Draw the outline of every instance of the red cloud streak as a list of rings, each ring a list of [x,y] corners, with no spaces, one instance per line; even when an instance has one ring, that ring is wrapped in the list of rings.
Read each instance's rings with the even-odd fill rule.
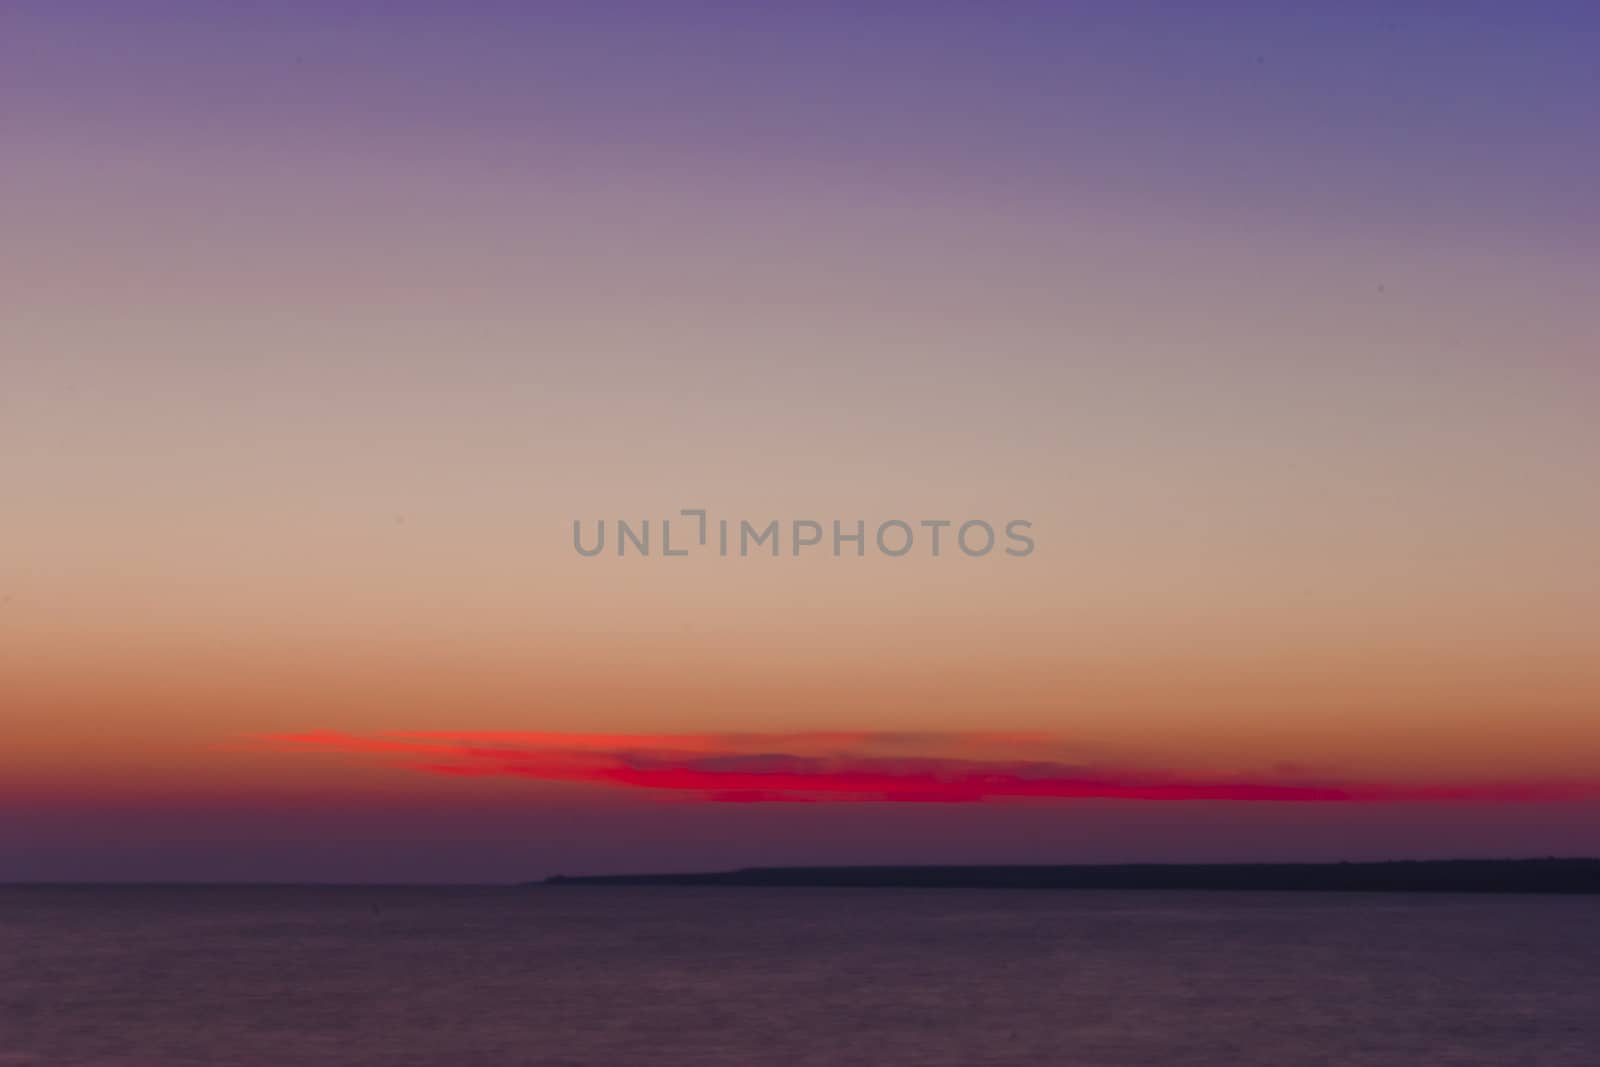
[[[260,736],[254,740],[275,750],[298,753],[335,753],[351,758],[381,758],[415,772],[445,776],[510,777],[549,782],[592,784],[729,803],[850,801],[959,803],[998,799],[1035,800],[1109,799],[1274,802],[1544,802],[1600,799],[1600,781],[1548,781],[1417,783],[1314,779],[1274,774],[1218,776],[1180,770],[1118,768],[1048,759],[984,759],[962,754],[997,748],[1060,751],[1060,742],[1039,735],[870,733],[641,735],[490,732],[399,732],[365,736],[329,731]]]

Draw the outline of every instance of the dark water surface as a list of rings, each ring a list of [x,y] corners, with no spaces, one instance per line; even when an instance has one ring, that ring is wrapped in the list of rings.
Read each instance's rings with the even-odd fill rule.
[[[1087,1065],[1600,1065],[1600,898],[1191,893],[641,888],[433,889],[426,888],[0,888],[0,1066],[127,1067],[502,1065]]]

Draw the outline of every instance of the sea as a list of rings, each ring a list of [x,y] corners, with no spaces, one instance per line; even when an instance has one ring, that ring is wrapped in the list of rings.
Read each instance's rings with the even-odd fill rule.
[[[38,887],[0,887],[0,1067],[509,1067],[702,1067],[778,1065],[1075,1065],[1108,1067],[1340,1065],[1344,1067],[1597,1067],[1600,1063],[1600,897],[1165,892],[537,886],[525,888],[217,887]]]

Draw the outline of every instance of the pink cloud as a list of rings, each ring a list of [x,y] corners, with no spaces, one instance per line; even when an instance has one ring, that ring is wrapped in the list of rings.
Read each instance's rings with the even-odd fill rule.
[[[366,736],[330,731],[256,737],[257,744],[288,753],[330,753],[353,759],[381,759],[417,773],[461,777],[507,777],[545,782],[585,784],[725,803],[790,802],[863,802],[964,803],[994,800],[1064,801],[1077,799],[1190,800],[1297,803],[1508,802],[1566,801],[1600,799],[1600,782],[1385,782],[1305,776],[1283,766],[1256,774],[1219,775],[1179,769],[1114,767],[1062,759],[1063,740],[1036,734],[908,734],[865,732],[646,735],[527,732],[393,732]],[[1041,758],[982,758],[977,752],[1037,750]]]

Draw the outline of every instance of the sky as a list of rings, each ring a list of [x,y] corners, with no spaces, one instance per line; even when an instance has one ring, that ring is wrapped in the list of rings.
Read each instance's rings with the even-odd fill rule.
[[[504,881],[566,873],[783,863],[1307,859],[1600,853],[1600,419],[1599,13],[1582,3],[1254,4],[200,3],[9,1],[0,19],[0,880]],[[865,523],[865,552],[790,549],[794,521]],[[714,552],[717,520],[781,523],[779,555]],[[661,555],[661,522],[688,533],[704,508],[713,538],[683,558]],[[1000,531],[995,551],[970,557],[949,540],[972,519]],[[654,527],[653,553],[616,555],[617,520]],[[916,536],[904,557],[878,551],[872,531],[897,518]],[[573,548],[604,520],[613,540],[592,559]],[[1027,521],[1032,552],[1006,554],[1011,520]],[[950,521],[938,557],[922,521]]]

